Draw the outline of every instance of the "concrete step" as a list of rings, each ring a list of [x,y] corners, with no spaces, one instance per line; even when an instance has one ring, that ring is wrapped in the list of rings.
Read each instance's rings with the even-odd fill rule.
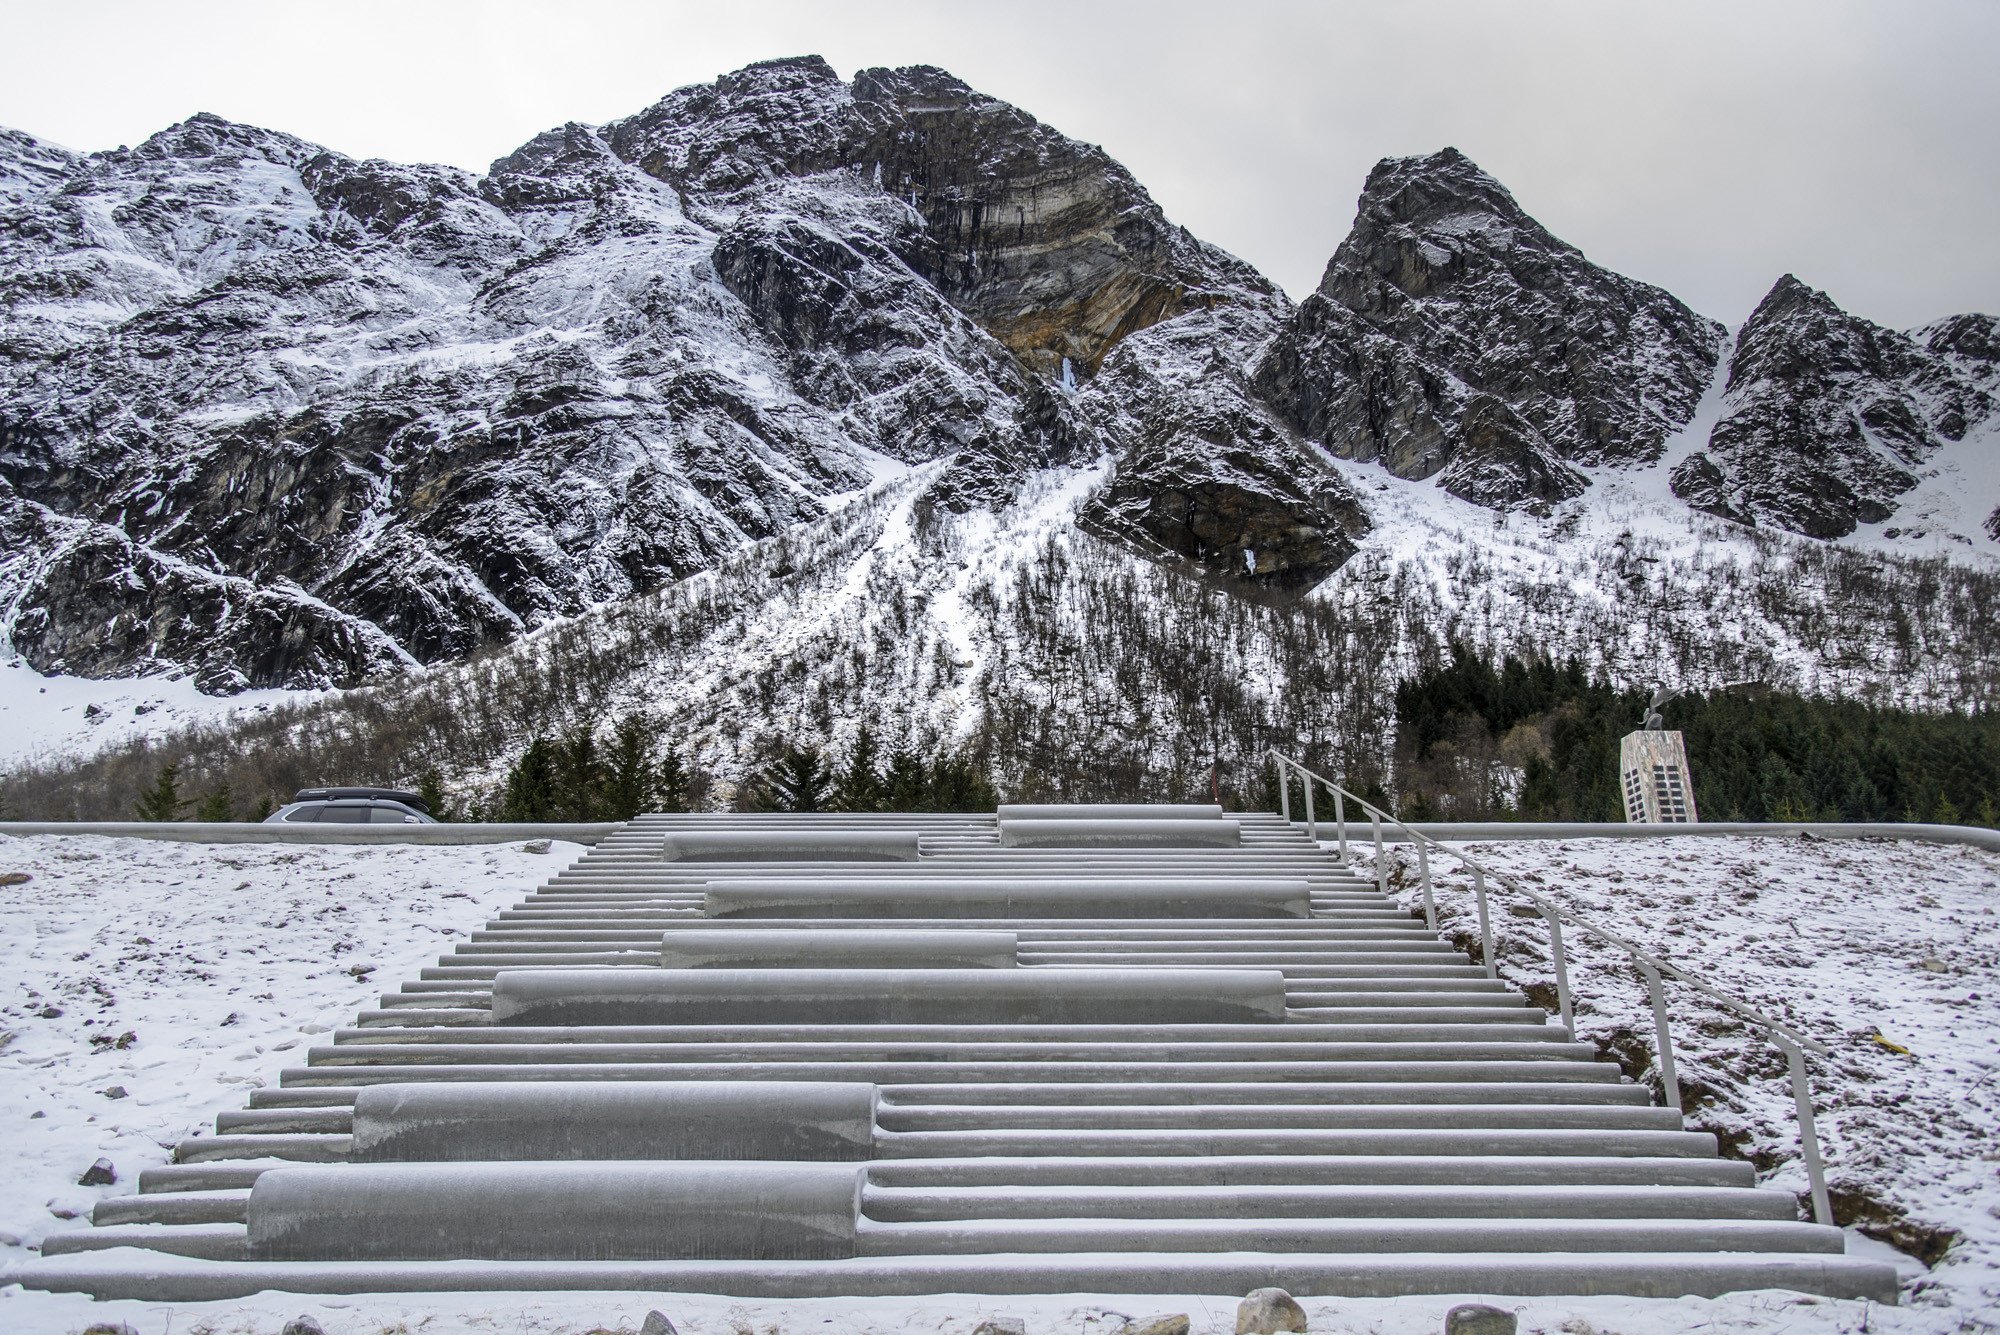
[[[1309,1218],[1320,1219],[1749,1219],[1796,1222],[1798,1202],[1787,1192],[1735,1187],[1537,1186],[1396,1185],[1392,1186],[1313,1185],[1198,1187],[1178,1186],[1082,1187],[1042,1186],[1029,1193],[1014,1185],[947,1189],[884,1187],[870,1183],[862,1194],[863,1217],[880,1222],[943,1222],[982,1219],[1110,1219],[1195,1220]]]
[[[1036,1104],[1023,1101],[1004,1105],[880,1104],[874,1122],[884,1132],[1108,1129],[1133,1132],[1145,1129],[1212,1130],[1469,1128],[1474,1129],[1636,1129],[1681,1132],[1682,1116],[1672,1109],[1620,1104],[1559,1106],[1540,1104],[1359,1104],[1337,1105],[1292,1103]]]
[[[1718,1147],[1710,1133],[1673,1130],[1508,1129],[1401,1127],[1387,1130],[1230,1128],[1224,1127],[1181,1130],[1147,1127],[1126,1130],[1110,1129],[924,1131],[878,1133],[874,1146],[877,1159],[1054,1155],[1069,1157],[1228,1155],[1347,1156],[1425,1154],[1439,1156],[1571,1157],[1578,1155],[1633,1158],[1714,1157]]]
[[[181,1225],[151,1224],[117,1225],[52,1235],[43,1240],[42,1255],[47,1258],[129,1247],[168,1255],[216,1261],[247,1261],[250,1255],[247,1230],[242,1224],[214,1223]]]
[[[1246,1219],[1202,1220],[1124,1218],[1102,1222],[1085,1219],[985,1219],[967,1222],[866,1223],[857,1236],[861,1254],[876,1257],[1086,1252],[1107,1250],[1288,1253],[1619,1252],[1770,1252],[1840,1256],[1845,1242],[1837,1229],[1810,1224],[1757,1219],[1569,1219],[1541,1217],[1526,1227],[1512,1220],[1372,1218],[1362,1220]]]
[[[1430,1008],[1415,1025],[1382,1025],[1380,1037],[1367,1026],[1334,1026],[1316,1022],[1145,1024],[726,1024],[562,1026],[492,1025],[469,1031],[454,1027],[444,1032],[421,1026],[339,1029],[329,1035],[335,1046],[475,1046],[644,1044],[649,1045],[753,1045],[760,1054],[770,1045],[862,1045],[872,1049],[979,1045],[983,1054],[995,1044],[1055,1053],[1080,1045],[1091,1051],[1119,1050],[1133,1056],[1196,1055],[1210,1048],[1227,1055],[1255,1056],[1264,1044],[1271,1054],[1306,1052],[1324,1045],[1460,1041]],[[1558,1026],[1537,1023],[1521,1026],[1522,1034],[1481,1025],[1466,1027],[1469,1041],[1570,1043],[1569,1035]],[[1502,1017],[1518,1020],[1531,1013],[1518,1008],[1497,1011]]]
[[[1224,1187],[1337,1185],[1356,1186],[1482,1186],[1753,1187],[1755,1174],[1748,1163],[1705,1157],[1534,1155],[1451,1155],[1386,1153],[1363,1155],[1285,1155],[1033,1156],[993,1156],[875,1162],[867,1169],[870,1188],[997,1188],[1031,1192],[1053,1187]]]
[[[1306,1084],[1409,1082],[1433,1083],[1494,1082],[1573,1082],[1578,1085],[1616,1085],[1621,1077],[1614,1066],[1578,1060],[1213,1061],[864,1061],[666,1062],[575,1061],[526,1064],[491,1060],[504,1052],[474,1051],[488,1060],[418,1061],[414,1063],[343,1063],[334,1057],[314,1066],[286,1068],[279,1078],[285,1087],[360,1085],[418,1080],[622,1080],[626,1079],[787,1080],[860,1080],[878,1084],[1098,1082],[1113,1078],[1138,1082],[1183,1081],[1252,1082],[1291,1081]]]
[[[175,1164],[188,1164],[233,1160],[274,1158],[292,1162],[319,1163],[342,1162],[348,1157],[351,1138],[343,1134],[296,1134],[222,1135],[185,1138],[176,1144],[173,1154]]]
[[[245,1189],[147,1193],[99,1200],[93,1211],[92,1220],[96,1226],[155,1224],[162,1225],[243,1224],[250,1192]]]
[[[1894,1266],[1824,1253],[1628,1252],[1288,1255],[1280,1257],[1226,1253],[1164,1253],[1136,1262],[1131,1251],[1061,1255],[929,1256],[918,1265],[896,1258],[782,1262],[682,1261],[644,1262],[339,1262],[179,1263],[169,1268],[127,1256],[74,1256],[27,1263],[8,1277],[39,1289],[154,1302],[212,1301],[242,1298],[268,1290],[322,1294],[589,1291],[712,1293],[750,1298],[809,1298],[954,1293],[1026,1295],[1063,1293],[1234,1294],[1277,1285],[1299,1296],[1390,1297],[1425,1294],[1532,1296],[1617,1294],[1651,1298],[1710,1297],[1753,1289],[1780,1288],[1832,1298],[1894,1303],[1899,1287]]]
[[[1483,1037],[1490,1031],[1481,1025],[1479,1040],[1350,1042],[1327,1041],[1159,1044],[1096,1042],[853,1041],[641,1043],[617,1042],[475,1042],[378,1044],[361,1042],[307,1048],[308,1066],[336,1065],[566,1064],[877,1063],[1063,1063],[1099,1060],[1124,1066],[1142,1065],[1287,1062],[1295,1065],[1413,1063],[1572,1063],[1596,1067],[1594,1047],[1572,1042],[1556,1027],[1534,1028],[1513,1039]]]

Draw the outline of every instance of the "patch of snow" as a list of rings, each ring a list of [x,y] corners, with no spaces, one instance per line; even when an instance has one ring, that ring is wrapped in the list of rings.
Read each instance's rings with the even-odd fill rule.
[[[160,676],[99,680],[66,675],[42,676],[17,655],[0,658],[0,766],[9,767],[63,755],[86,754],[137,738],[156,735],[200,719],[270,709],[274,704],[318,697],[321,691],[253,690],[226,697],[206,695],[196,689],[191,676]]]

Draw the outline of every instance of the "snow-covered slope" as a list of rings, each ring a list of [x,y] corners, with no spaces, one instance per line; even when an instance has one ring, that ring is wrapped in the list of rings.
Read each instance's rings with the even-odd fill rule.
[[[1866,326],[1817,293],[1763,309],[1735,341],[1667,293],[1600,268],[1539,225],[1501,185],[1453,150],[1378,166],[1320,290],[1297,308],[1252,269],[1175,227],[1117,162],[934,69],[864,70],[850,81],[807,57],[748,67],[605,126],[558,126],[479,174],[356,160],[283,134],[198,115],[133,149],[79,155],[13,131],[0,136],[0,633],[37,673],[188,680],[202,692],[345,688],[499,653],[512,641],[626,604],[645,622],[657,594],[779,538],[790,564],[760,576],[781,608],[822,596],[793,573],[851,555],[862,519],[905,507],[915,538],[864,575],[870,603],[931,623],[940,563],[966,562],[965,607],[990,597],[993,646],[1029,631],[981,551],[1003,552],[1052,608],[1111,596],[1047,580],[1127,581],[1146,607],[1189,600],[1278,642],[1339,640],[1339,654],[1216,657],[1210,698],[1314,694],[1336,701],[1301,737],[1373,741],[1391,669],[1447,635],[1576,652],[1630,680],[1752,670],[1798,686],[1938,706],[1989,700],[1990,648],[1971,611],[2000,565],[2000,344],[1989,316],[1953,316],[1907,336]],[[995,647],[1007,669],[974,704],[913,668],[818,711],[817,724],[877,711],[970,737],[1060,681],[1093,701],[1127,666],[1091,677]],[[797,679],[880,631],[831,613],[785,632],[760,611],[756,672]],[[788,692],[772,688],[735,726],[754,736],[777,729]],[[1789,538],[1786,527],[1933,564],[1875,560]],[[673,651],[720,663],[708,641],[677,632]],[[1075,499],[1047,533],[1035,497]]]

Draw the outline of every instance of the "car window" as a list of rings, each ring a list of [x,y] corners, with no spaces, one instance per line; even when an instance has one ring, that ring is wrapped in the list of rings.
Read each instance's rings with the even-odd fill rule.
[[[322,808],[318,818],[320,822],[367,823],[370,819],[370,808],[364,804],[343,805],[339,804],[330,804]]]
[[[319,820],[319,808],[309,805],[299,807],[287,813],[284,817],[285,822],[313,822]]]
[[[408,813],[402,807],[383,804],[378,804],[373,808],[369,823],[384,824],[403,824],[408,818]]]

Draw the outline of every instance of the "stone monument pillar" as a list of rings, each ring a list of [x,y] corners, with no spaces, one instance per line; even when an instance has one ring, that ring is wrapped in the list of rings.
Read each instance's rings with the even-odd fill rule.
[[[1644,729],[1627,734],[1621,741],[1621,787],[1628,823],[1696,823],[1698,816],[1681,732]]]

